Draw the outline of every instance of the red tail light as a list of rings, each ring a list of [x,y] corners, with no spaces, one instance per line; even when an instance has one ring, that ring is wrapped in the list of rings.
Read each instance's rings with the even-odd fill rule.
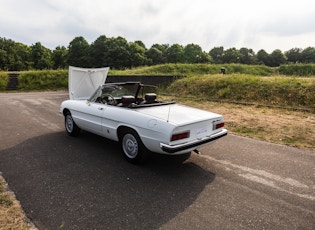
[[[171,138],[171,141],[174,141],[184,139],[189,137],[189,132],[182,132],[184,133],[173,134]]]
[[[215,124],[215,127],[213,128],[218,129],[224,127],[224,122],[220,123]]]

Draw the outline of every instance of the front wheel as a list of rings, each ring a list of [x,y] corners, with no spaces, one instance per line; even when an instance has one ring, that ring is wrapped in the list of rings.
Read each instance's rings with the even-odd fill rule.
[[[121,136],[120,141],[121,146],[123,155],[128,162],[136,164],[139,163],[143,163],[147,158],[147,150],[141,140],[139,136],[136,132],[132,130],[128,130],[128,131],[123,132]]]
[[[65,128],[68,134],[68,135],[73,136],[78,136],[79,132],[80,132],[80,128],[76,125],[72,117],[70,112],[67,112],[65,116]]]

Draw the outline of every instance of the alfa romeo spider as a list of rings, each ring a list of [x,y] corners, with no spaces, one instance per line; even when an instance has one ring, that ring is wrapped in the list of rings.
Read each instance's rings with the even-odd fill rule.
[[[197,148],[213,142],[227,135],[227,131],[224,127],[224,120],[222,115],[178,104],[174,101],[158,100],[156,87],[136,82],[105,83],[109,68],[97,68],[89,69],[74,67],[69,67],[69,99],[61,103],[60,113],[64,115],[65,127],[67,133],[71,136],[76,136],[83,130],[102,136],[120,143],[122,153],[126,160],[132,163],[140,163],[146,160],[151,152],[162,154],[175,155],[180,155],[185,159],[189,158],[192,151],[198,152]]]

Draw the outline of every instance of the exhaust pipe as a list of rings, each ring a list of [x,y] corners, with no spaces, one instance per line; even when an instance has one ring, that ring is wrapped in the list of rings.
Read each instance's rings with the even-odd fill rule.
[[[192,150],[197,154],[201,154],[201,152],[197,149]]]

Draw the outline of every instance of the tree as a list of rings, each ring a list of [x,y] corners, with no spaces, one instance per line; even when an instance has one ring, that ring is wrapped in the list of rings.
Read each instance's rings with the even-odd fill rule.
[[[127,66],[131,68],[145,65],[148,63],[148,60],[146,56],[146,49],[143,43],[141,42],[133,42],[129,43],[129,48],[130,58],[129,63]]]
[[[90,51],[91,67],[101,67],[108,66],[109,58],[108,49],[109,49],[107,41],[108,41],[108,39],[105,35],[101,35],[103,36],[100,36],[92,43],[90,47]]]
[[[157,44],[153,44],[150,49],[146,51],[146,53],[148,60],[148,64],[151,65],[163,64],[167,62],[166,56],[166,52],[169,46],[168,44],[161,45]]]
[[[239,51],[240,55],[240,59],[239,60],[241,64],[254,64],[256,63],[255,56],[255,52],[251,49],[245,48],[241,48]]]
[[[116,69],[121,69],[128,68],[130,64],[130,60],[129,45],[126,39],[121,37],[116,37],[118,38],[111,38],[107,39],[106,44],[106,65]]]
[[[302,57],[301,58],[304,64],[305,63],[315,63],[315,48],[313,47],[308,47],[304,49],[301,54]]]
[[[173,44],[173,45],[169,47],[166,51],[166,59],[168,63],[179,63],[183,62],[184,52],[183,46],[182,46],[178,44]]]
[[[258,51],[256,56],[257,58],[258,63],[260,64],[269,65],[270,61],[269,60],[269,54],[264,50],[262,49]]]
[[[52,54],[53,68],[56,69],[63,69],[67,67],[67,56],[68,52],[66,48],[67,47],[62,46],[62,47],[59,46],[54,49],[56,50],[53,50]]]
[[[89,57],[89,50],[90,46],[86,40],[82,37],[81,36],[73,39],[70,43],[68,47],[68,59],[67,61],[69,65],[73,66],[86,67],[90,67],[91,65],[90,63],[91,61]]]
[[[38,42],[31,46],[31,59],[33,63],[33,67],[36,69],[41,69],[39,70],[46,69],[50,69],[54,66],[53,65],[51,57],[51,51],[47,48],[43,46],[42,46],[40,42]]]
[[[215,47],[209,51],[209,55],[210,55],[212,59],[215,64],[222,64],[223,62],[224,49],[221,45],[221,47]]]
[[[30,59],[30,55],[31,49],[30,47],[20,43],[17,43],[10,39],[0,38],[0,70],[18,71],[30,69],[32,64]]]
[[[235,48],[231,48],[226,50],[225,50],[223,54],[222,61],[223,59],[223,63],[239,63],[240,61],[240,55],[241,57],[239,50],[238,50]]]
[[[302,49],[298,48],[294,48],[290,49],[291,50],[285,52],[285,56],[287,57],[287,61],[290,63],[300,63],[302,58]]]
[[[189,44],[184,47],[184,57],[183,59],[185,63],[206,63],[210,62],[211,58],[210,57],[207,53],[203,52],[201,47],[199,45],[193,44]]]
[[[270,61],[269,66],[274,67],[280,66],[282,64],[286,63],[286,58],[284,54],[283,54],[281,50],[277,49],[275,50],[271,53],[269,57]]]

